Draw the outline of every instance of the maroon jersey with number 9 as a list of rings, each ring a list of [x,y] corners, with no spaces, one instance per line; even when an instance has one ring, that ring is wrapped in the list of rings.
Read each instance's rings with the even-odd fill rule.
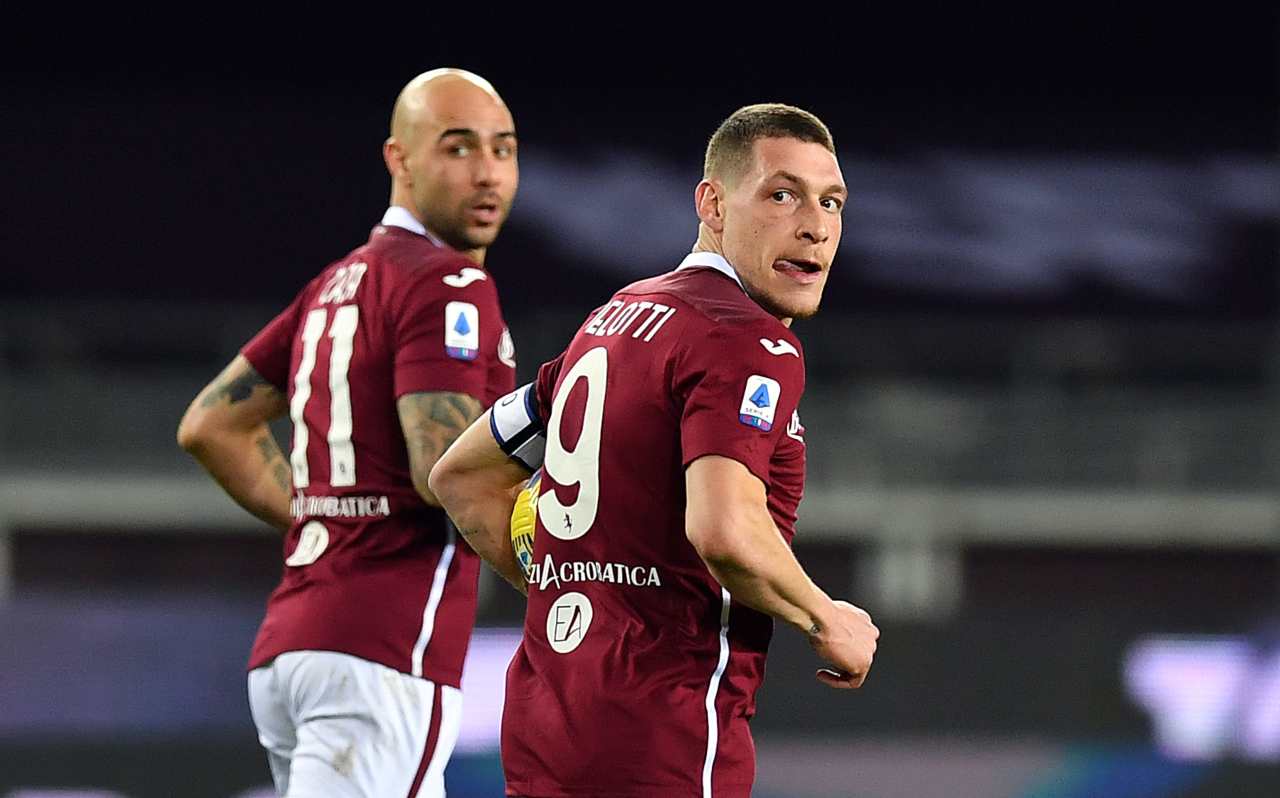
[[[696,252],[675,272],[627,286],[585,322],[562,355],[541,367],[536,385],[537,407],[546,428],[546,445],[524,637],[509,669],[501,749],[510,796],[748,796],[754,776],[754,748],[749,728],[772,629],[772,618],[732,601],[701,561],[685,534],[685,466],[702,456],[717,455],[738,460],[767,486],[769,511],[784,537],[790,542],[803,489],[804,446],[796,408],[804,387],[804,362],[799,342],[789,329],[750,300],[723,259]]]

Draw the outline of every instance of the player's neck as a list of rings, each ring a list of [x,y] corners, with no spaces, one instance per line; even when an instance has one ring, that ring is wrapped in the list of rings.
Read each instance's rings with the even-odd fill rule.
[[[414,209],[412,203],[405,200],[398,191],[393,191],[390,201],[390,206],[401,208],[411,216],[421,225],[427,236],[434,244],[452,246],[446,239],[430,226],[419,212]],[[483,268],[487,251],[487,248],[460,249],[453,247],[467,258]]]
[[[691,252],[708,252],[718,255],[728,263],[728,260],[724,253],[722,244],[717,235],[704,224],[699,224],[699,229],[697,238]]]
[[[767,311],[767,305],[762,304],[752,293],[745,280],[742,280],[742,276],[732,262],[725,256],[722,243],[717,235],[704,224],[700,224],[698,237],[691,251],[696,252],[708,252],[721,256],[738,275],[746,292],[756,303],[762,305]],[[785,326],[789,328],[794,320],[790,317],[783,317],[771,313]]]

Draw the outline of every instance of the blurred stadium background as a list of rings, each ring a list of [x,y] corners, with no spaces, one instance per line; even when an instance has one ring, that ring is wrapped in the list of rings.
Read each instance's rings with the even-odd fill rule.
[[[835,696],[812,681],[813,659],[796,634],[778,632],[756,722],[761,798],[880,796],[1003,798],[1280,795],[1280,138],[1276,13],[1251,17],[954,20],[933,33],[864,21],[827,41],[765,39],[701,51],[704,35],[638,45],[619,27],[594,42],[518,47],[445,42],[383,58],[312,41],[149,47],[6,51],[0,144],[5,199],[0,230],[0,796],[265,796],[269,776],[247,712],[242,667],[266,597],[281,569],[278,539],[233,506],[172,442],[177,418],[200,386],[321,266],[365,239],[388,195],[379,149],[394,94],[415,71],[449,63],[484,73],[507,98],[521,135],[522,184],[509,225],[490,255],[527,380],[593,306],[622,282],[671,267],[694,240],[693,194],[706,135],[739,104],[776,99],[813,109],[833,127],[851,193],[842,248],[820,317],[796,327],[808,351],[809,387],[800,411],[808,432],[809,484],[795,549],[821,585],[868,608],[884,631],[878,661],[864,691]],[[502,675],[522,613],[517,595],[487,580],[467,677],[468,727],[448,775],[451,796],[500,795],[496,742]]]

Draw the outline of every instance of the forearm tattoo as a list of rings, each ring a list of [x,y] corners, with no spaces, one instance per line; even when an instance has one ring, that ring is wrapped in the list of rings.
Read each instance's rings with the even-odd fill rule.
[[[289,493],[292,489],[292,477],[291,470],[285,461],[282,451],[274,437],[269,432],[259,437],[256,442],[258,448],[267,466],[271,471],[273,477],[282,490]]]

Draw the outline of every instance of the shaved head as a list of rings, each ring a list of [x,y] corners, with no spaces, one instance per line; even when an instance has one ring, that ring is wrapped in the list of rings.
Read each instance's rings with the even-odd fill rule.
[[[435,105],[448,105],[470,94],[481,93],[487,96],[490,102],[505,108],[505,104],[490,82],[469,71],[453,68],[438,68],[418,75],[405,86],[397,97],[392,116],[390,135],[403,142],[410,142],[423,121],[434,117]]]
[[[398,95],[391,118],[390,135],[384,145],[384,158],[392,178],[391,204],[406,208],[435,236],[482,264],[487,247],[493,242],[508,213],[518,182],[515,127],[510,111],[489,81],[463,69],[443,68],[422,73],[408,82]]]

